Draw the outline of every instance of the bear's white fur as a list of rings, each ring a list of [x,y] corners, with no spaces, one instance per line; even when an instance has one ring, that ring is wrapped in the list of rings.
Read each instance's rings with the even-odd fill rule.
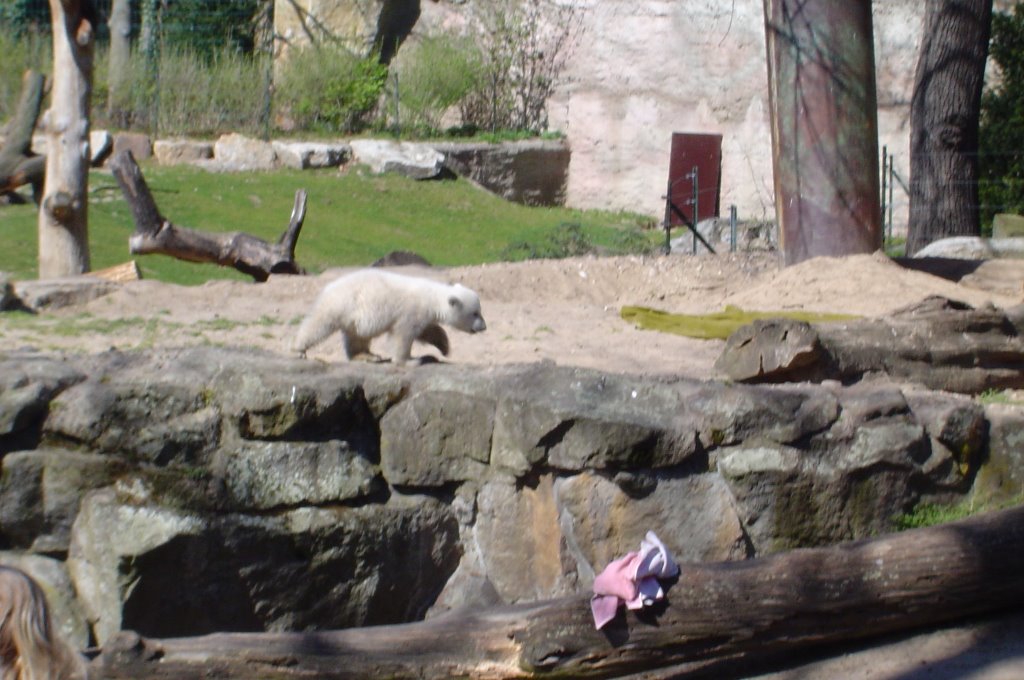
[[[459,284],[447,284],[427,279],[370,268],[347,274],[325,286],[300,326],[292,347],[300,355],[338,330],[342,335],[345,354],[349,360],[359,354],[369,353],[370,340],[387,332],[393,342],[392,360],[398,365],[409,360],[413,341],[418,340],[432,344],[444,354],[448,354],[448,338],[439,323],[470,333],[486,330],[478,295],[474,291]]]

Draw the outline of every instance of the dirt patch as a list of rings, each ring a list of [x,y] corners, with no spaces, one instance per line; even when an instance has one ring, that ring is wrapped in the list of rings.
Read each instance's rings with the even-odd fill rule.
[[[881,316],[931,295],[943,295],[975,305],[990,304],[1006,307],[1021,303],[1024,261],[993,261],[958,270],[959,281],[902,266],[880,254],[816,259],[783,269],[774,253],[591,258],[587,257],[451,268],[400,267],[395,270],[464,284],[479,292],[489,329],[473,337],[451,330],[451,363],[490,364],[548,361],[624,373],[670,374],[701,378],[715,377],[713,363],[721,350],[721,341],[697,340],[635,328],[619,316],[623,305],[638,305],[679,313],[711,313],[732,304],[748,310],[804,310]],[[336,269],[314,277],[278,276],[263,284],[234,281],[215,281],[189,288],[147,280],[127,283],[111,294],[87,303],[48,311],[31,320],[1,326],[7,347],[96,351],[199,344],[235,345],[261,348],[286,354],[297,324],[322,286],[346,270]],[[339,340],[332,338],[310,352],[311,358],[327,361],[344,361]],[[434,349],[417,345],[413,356],[428,356]],[[387,354],[387,346],[378,339],[375,350]]]
[[[692,339],[636,329],[618,315],[623,305],[640,305],[680,313],[710,313],[732,304],[749,310],[805,310],[881,316],[935,293],[977,305],[989,303],[1004,307],[1021,303],[1024,262],[984,262],[959,281],[903,267],[879,254],[836,258],[818,258],[784,269],[775,254],[761,253],[712,256],[590,257],[442,269],[417,267],[397,268],[408,273],[463,283],[480,293],[489,331],[473,336],[451,331],[452,351],[449,361],[474,364],[521,363],[547,360],[611,371],[650,374],[669,373],[701,378],[714,377],[712,366],[722,342]],[[274,277],[265,284],[216,280],[201,286],[183,287],[148,280],[125,284],[112,294],[90,302],[45,313],[36,322],[4,329],[8,347],[30,346],[92,351],[210,343],[256,347],[285,353],[298,322],[322,286],[346,270],[337,269],[315,277]],[[314,359],[343,361],[340,342],[330,339],[309,353]],[[415,356],[429,355],[431,348],[415,347]],[[388,348],[381,343],[374,348],[386,354]],[[998,275],[984,275],[988,268]]]

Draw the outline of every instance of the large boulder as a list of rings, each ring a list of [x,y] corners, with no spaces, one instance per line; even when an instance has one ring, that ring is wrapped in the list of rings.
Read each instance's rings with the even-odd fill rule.
[[[464,142],[449,142],[436,144],[435,148],[444,155],[445,165],[458,175],[469,179],[507,200],[530,205],[551,206],[564,205],[568,181],[568,175],[571,152],[568,144],[560,140],[528,140],[499,144]]]
[[[368,166],[371,171],[378,174],[389,173],[396,173],[412,179],[420,180],[438,178],[444,170],[444,156],[429,144],[388,140],[357,139],[350,142],[354,162]]]
[[[457,522],[442,502],[426,497],[396,497],[381,505],[357,507],[307,507],[274,514],[233,514],[179,506],[182,497],[141,476],[88,496],[74,527],[68,565],[100,644],[124,627],[159,638],[224,631],[298,630],[396,623],[421,618],[436,596],[439,586],[453,573],[459,556]]]
[[[2,458],[2,474],[0,478],[0,539],[8,546],[48,554],[67,554],[72,523],[77,515],[81,500],[89,491],[111,485],[129,466],[119,458],[97,454],[45,448],[8,454]]]

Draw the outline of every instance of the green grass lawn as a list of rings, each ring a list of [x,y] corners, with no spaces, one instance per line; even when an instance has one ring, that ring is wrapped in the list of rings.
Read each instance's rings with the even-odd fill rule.
[[[555,241],[559,233],[567,231],[608,252],[623,252],[656,246],[661,239],[659,230],[637,231],[646,218],[634,214],[552,208],[532,208],[505,201],[464,181],[414,181],[395,175],[374,176],[357,168],[343,174],[335,170],[246,173],[211,173],[187,166],[165,167],[143,163],[143,174],[163,215],[176,225],[207,231],[242,231],[275,242],[287,226],[297,188],[308,191],[307,214],[296,251],[298,264],[315,273],[334,266],[367,265],[394,250],[413,251],[439,267],[478,264],[521,256],[523,245]],[[131,213],[114,178],[107,172],[95,171],[90,174],[89,199],[90,251],[94,270],[136,259],[145,278],[193,285],[214,278],[249,278],[229,268],[180,261],[164,255],[131,256],[127,241],[134,229]],[[34,204],[0,207],[0,269],[18,279],[37,277],[37,214]]]

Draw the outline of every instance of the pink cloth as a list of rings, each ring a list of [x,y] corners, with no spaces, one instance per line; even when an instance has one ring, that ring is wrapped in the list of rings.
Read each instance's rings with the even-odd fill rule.
[[[679,567],[653,531],[648,531],[642,542],[640,552],[630,552],[608,564],[596,578],[593,585],[594,595],[591,601],[591,606],[596,628],[601,628],[614,618],[620,604],[624,602],[628,609],[635,610],[650,605],[665,597],[658,579],[675,577],[679,572]]]

